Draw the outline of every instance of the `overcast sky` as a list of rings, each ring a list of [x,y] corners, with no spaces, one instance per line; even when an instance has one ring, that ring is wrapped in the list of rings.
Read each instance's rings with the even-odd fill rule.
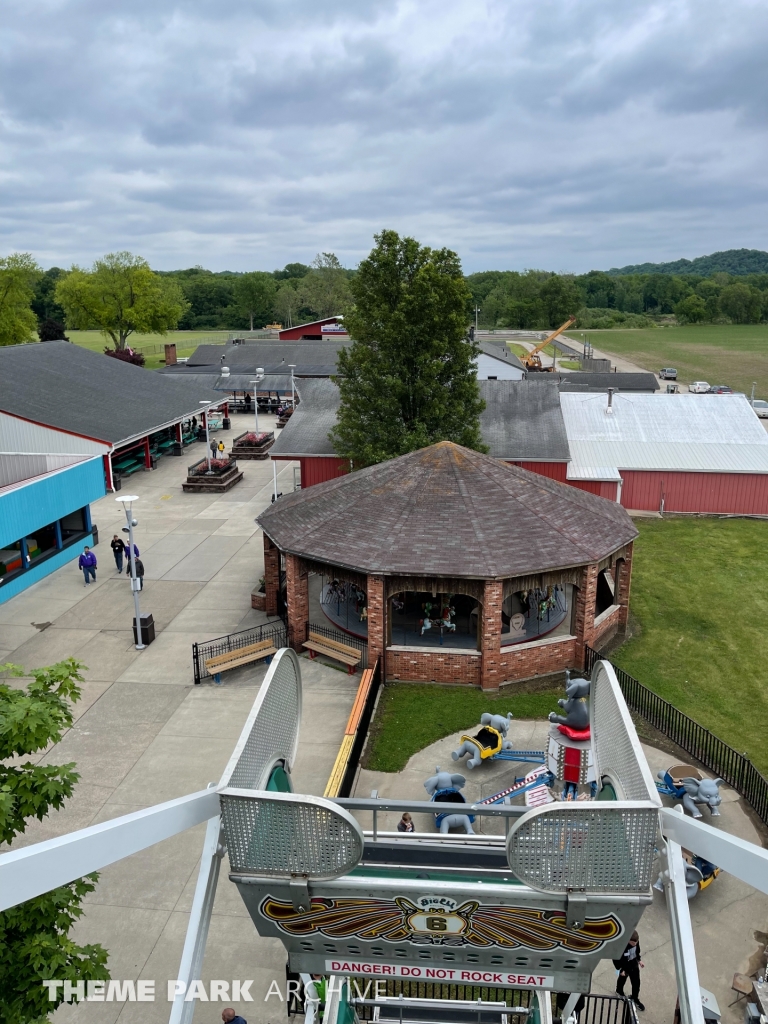
[[[201,264],[215,270],[271,269],[330,250],[351,267],[371,249],[373,233],[385,226],[459,252],[466,270],[540,268],[576,271],[701,255],[724,248],[766,248],[768,4],[760,0],[237,0],[4,0],[0,38],[0,251],[31,251],[44,266],[88,263],[105,252],[128,248],[162,270]]]

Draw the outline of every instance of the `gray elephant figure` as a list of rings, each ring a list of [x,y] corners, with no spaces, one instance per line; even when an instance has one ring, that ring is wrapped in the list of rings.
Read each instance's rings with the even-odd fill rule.
[[[589,681],[581,679],[570,680],[570,673],[566,671],[566,699],[558,699],[558,704],[567,713],[563,716],[551,711],[548,717],[550,722],[565,725],[576,730],[583,730],[589,727],[589,707],[586,697],[589,692]]]
[[[512,749],[512,743],[506,740],[508,729],[514,714],[510,711],[506,716],[483,713],[481,717],[479,731],[473,736],[466,734],[461,737],[462,741],[461,746],[456,750],[452,752],[452,758],[455,762],[468,753],[470,757],[466,764],[467,768],[472,769],[479,766],[484,758],[490,756],[502,749]]]
[[[443,771],[437,766],[435,775],[429,778],[424,782],[424,786],[433,801],[437,803],[444,802],[454,803],[464,802],[464,798],[459,791],[465,786],[466,780],[464,776]],[[475,816],[455,813],[449,814],[437,814],[436,816],[436,823],[441,833],[446,834],[452,828],[463,828],[467,834],[473,835],[475,830],[471,827]]]
[[[701,818],[702,814],[696,805],[703,804],[708,807],[713,816],[720,816],[718,808],[722,800],[718,787],[723,784],[724,780],[720,778],[698,780],[692,777],[681,779],[681,784],[685,791],[682,800],[683,807],[693,818]]]

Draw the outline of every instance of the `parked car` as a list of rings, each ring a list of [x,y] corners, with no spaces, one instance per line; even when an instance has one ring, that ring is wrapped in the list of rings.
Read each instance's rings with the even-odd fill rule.
[[[675,368],[671,368],[662,368],[659,373],[660,378],[663,380],[677,380],[677,371]]]
[[[708,382],[704,381],[694,381],[688,386],[689,393],[700,394],[704,394],[710,392],[710,386]]]
[[[721,395],[726,394],[734,394],[733,389],[728,386],[724,385],[715,385],[711,386],[708,393]]]
[[[764,418],[768,419],[768,401],[755,399],[752,404],[754,411],[759,418]]]

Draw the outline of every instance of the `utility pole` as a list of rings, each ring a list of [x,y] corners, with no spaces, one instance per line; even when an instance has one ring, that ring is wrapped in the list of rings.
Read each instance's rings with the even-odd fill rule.
[[[127,495],[114,499],[118,502],[123,504],[127,522],[127,528],[129,543],[129,561],[131,572],[131,588],[133,593],[135,616],[136,642],[135,646],[137,650],[144,650],[145,646],[142,641],[140,607],[139,598],[140,580],[137,576],[135,561],[133,527],[138,524],[132,513],[132,503],[140,499],[136,495]]]

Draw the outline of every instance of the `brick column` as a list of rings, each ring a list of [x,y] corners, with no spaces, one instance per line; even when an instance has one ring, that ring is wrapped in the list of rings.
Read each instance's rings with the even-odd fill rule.
[[[583,567],[577,594],[575,616],[575,632],[577,639],[577,660],[581,668],[584,664],[584,649],[586,645],[591,646],[594,635],[594,625],[598,570],[597,563]]]
[[[368,659],[369,667],[373,667],[376,658],[381,659],[381,667],[383,672],[386,633],[384,589],[384,577],[368,575],[367,580],[367,603],[368,617],[367,621],[368,635]]]
[[[621,563],[617,592],[615,598],[615,603],[620,605],[619,619],[620,629],[625,630],[628,622],[628,611],[630,595],[633,553],[633,545],[629,544],[626,556]]]
[[[500,581],[486,580],[484,588],[484,596],[481,619],[481,647],[482,657],[481,686],[483,690],[497,690],[502,680],[502,669],[500,652],[501,640],[501,617],[503,593],[503,587]]]
[[[307,639],[307,625],[309,614],[308,575],[299,556],[286,554],[286,579],[288,628],[290,632],[292,645],[296,650],[302,650],[301,644]]]
[[[264,569],[266,600],[265,608],[267,615],[274,616],[278,614],[280,555],[278,548],[273,544],[266,534],[263,534],[264,554]]]

